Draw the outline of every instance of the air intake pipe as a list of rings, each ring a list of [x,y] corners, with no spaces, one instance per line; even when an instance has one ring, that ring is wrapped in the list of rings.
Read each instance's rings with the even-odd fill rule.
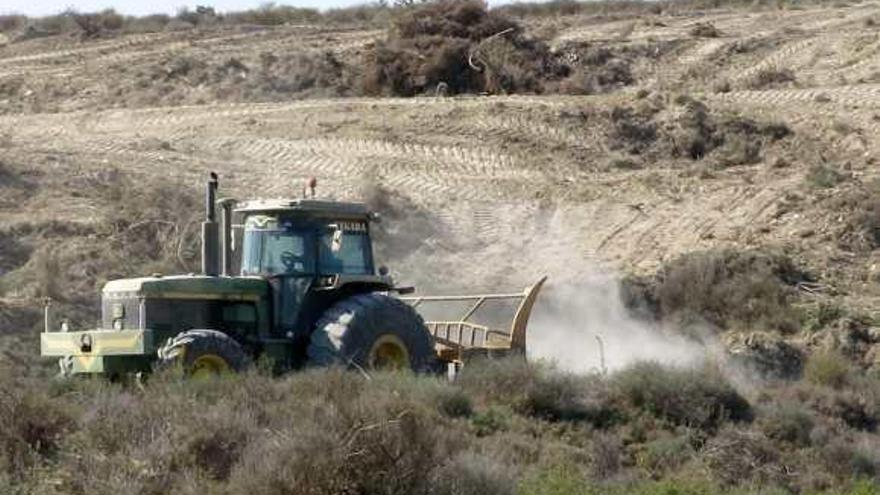
[[[216,213],[215,204],[218,185],[218,178],[216,174],[212,172],[206,186],[205,209],[206,207],[206,220],[202,224],[202,273],[208,276],[217,276],[219,273],[220,260],[219,245],[219,224],[216,220]]]

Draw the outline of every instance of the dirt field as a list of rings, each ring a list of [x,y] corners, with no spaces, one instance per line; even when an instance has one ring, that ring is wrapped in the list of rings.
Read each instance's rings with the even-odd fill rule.
[[[167,84],[173,99],[185,104],[163,105],[162,84],[144,84],[141,77],[178,60],[201,60],[213,70],[235,59],[246,66],[268,53],[331,52],[341,60],[355,60],[383,31],[293,26],[254,29],[234,28],[121,36],[106,40],[80,41],[56,37],[11,43],[0,49],[0,85],[9,95],[0,101],[0,134],[4,159],[34,173],[71,177],[100,173],[112,167],[146,177],[160,175],[194,187],[209,170],[220,173],[226,193],[237,197],[296,195],[305,176],[318,176],[321,193],[338,197],[359,197],[365,182],[377,184],[423,208],[438,227],[405,259],[386,260],[399,273],[417,265],[435,273],[450,270],[473,274],[473,281],[527,282],[540,273],[569,278],[573,261],[643,272],[680,253],[709,247],[786,244],[818,269],[837,262],[853,278],[875,266],[871,254],[848,255],[832,243],[839,218],[826,205],[828,197],[872,180],[880,115],[880,32],[875,24],[878,3],[866,2],[845,6],[791,10],[715,11],[650,16],[574,16],[524,21],[534,33],[555,33],[548,41],[559,52],[581,41],[627,54],[635,83],[608,94],[588,96],[472,96],[404,99],[316,98],[256,103],[235,101],[258,98],[229,90],[225,101],[208,82],[177,80]],[[788,125],[793,135],[767,145],[748,165],[724,166],[710,155],[698,160],[661,153],[630,154],[615,141],[612,109],[651,104],[663,108],[660,136],[681,126],[675,101],[681,94],[703,102],[710,111]],[[86,191],[41,191],[1,212],[0,222],[9,229],[34,207],[63,221],[88,222],[91,202]],[[829,189],[811,187],[805,178],[813,166],[838,168],[847,179]],[[697,22],[715,26],[715,38],[692,35]],[[776,82],[772,75],[790,72],[793,80]]]

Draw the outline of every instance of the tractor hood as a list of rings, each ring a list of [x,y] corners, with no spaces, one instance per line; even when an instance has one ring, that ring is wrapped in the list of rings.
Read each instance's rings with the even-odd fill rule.
[[[255,300],[266,294],[270,287],[265,279],[258,277],[215,277],[200,275],[176,275],[172,276],[148,277],[116,280],[108,282],[103,289],[103,293],[106,298],[125,297],[137,297],[171,299],[195,299],[208,300],[212,299],[231,300]]]

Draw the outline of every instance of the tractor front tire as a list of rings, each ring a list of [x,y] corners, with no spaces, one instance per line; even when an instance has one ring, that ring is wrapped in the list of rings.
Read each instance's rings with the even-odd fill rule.
[[[409,369],[416,372],[430,372],[437,366],[433,337],[428,331],[420,315],[409,305],[395,298],[380,293],[370,293],[352,296],[337,303],[328,309],[318,322],[312,334],[307,351],[309,365],[327,366],[337,364],[366,370],[385,369]]]
[[[157,351],[158,357],[158,367],[163,368],[179,366],[187,376],[195,378],[206,378],[212,376],[219,376],[242,371],[248,366],[249,362],[248,356],[239,344],[227,335],[219,331],[198,329],[186,331],[168,339],[164,345]]]

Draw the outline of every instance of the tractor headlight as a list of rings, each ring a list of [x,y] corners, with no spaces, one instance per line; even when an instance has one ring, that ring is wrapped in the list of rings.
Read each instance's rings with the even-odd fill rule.
[[[118,303],[113,303],[112,308],[112,318],[115,320],[120,320],[124,318],[125,314],[125,308],[124,304],[116,302]]]
[[[113,322],[113,329],[116,330],[123,330],[124,328],[124,320],[122,319],[115,319]]]

